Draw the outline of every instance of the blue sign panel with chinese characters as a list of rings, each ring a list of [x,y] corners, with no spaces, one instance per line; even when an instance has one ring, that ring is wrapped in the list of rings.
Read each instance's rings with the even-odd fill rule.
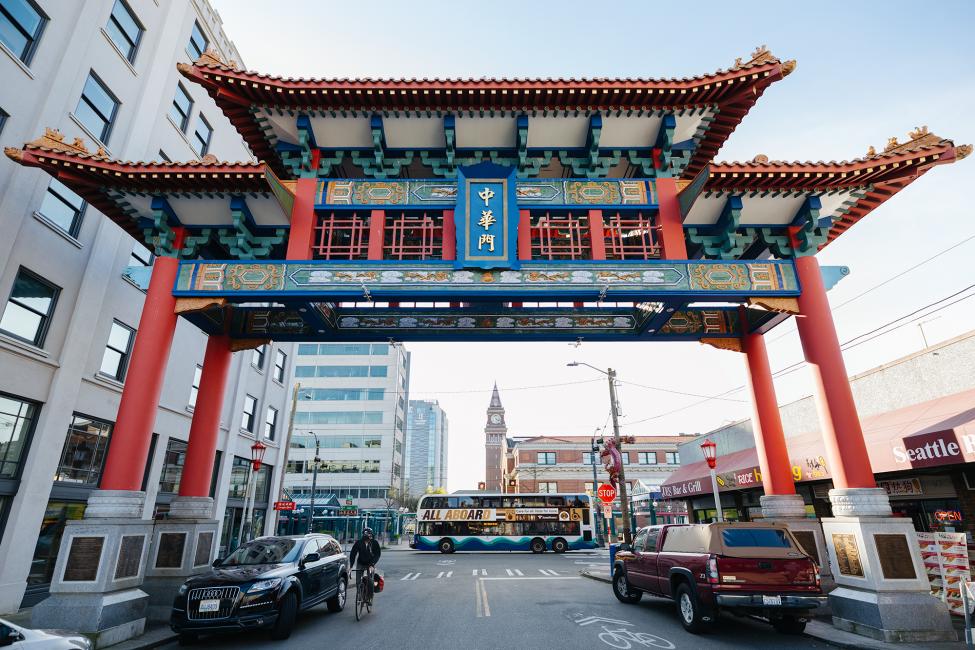
[[[489,163],[460,168],[458,175],[458,199],[455,217],[457,244],[455,268],[519,269],[517,249],[519,214],[517,208],[514,169]]]

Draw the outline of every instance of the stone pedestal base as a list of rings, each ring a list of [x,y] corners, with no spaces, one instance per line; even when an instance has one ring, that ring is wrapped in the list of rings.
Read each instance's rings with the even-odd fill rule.
[[[829,491],[834,513],[841,516],[823,519],[822,525],[831,567],[838,587],[829,594],[834,625],[842,629],[885,641],[910,643],[956,639],[947,608],[940,600],[931,595],[912,520],[890,517],[889,501],[883,489],[846,489]]]
[[[153,620],[168,621],[176,592],[181,584],[189,577],[209,570],[213,560],[219,522],[212,519],[180,518],[172,517],[172,506],[169,519],[155,522],[153,533],[153,551],[146,568],[142,589],[149,595],[149,618]],[[198,507],[178,511],[199,511]],[[212,503],[207,510],[212,510]]]
[[[760,497],[763,517],[766,519],[791,519],[795,518],[800,519],[805,518],[806,514],[805,504],[803,499],[800,495],[794,494],[789,495],[764,495]]]
[[[51,596],[32,608],[31,627],[72,629],[79,631],[92,639],[97,647],[105,647],[139,635],[145,628],[148,596],[140,589],[146,566],[153,526],[151,521],[128,516],[141,517],[144,494],[139,492],[97,491],[91,495],[84,519],[66,522],[50,590]]]

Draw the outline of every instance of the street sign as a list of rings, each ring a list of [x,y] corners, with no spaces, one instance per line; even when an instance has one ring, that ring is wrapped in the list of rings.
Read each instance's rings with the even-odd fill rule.
[[[612,518],[612,505],[609,503],[603,503],[603,512],[604,518],[608,520]]]
[[[274,503],[273,509],[279,511],[292,511],[296,509],[296,503],[293,501],[278,501]]]
[[[342,508],[338,512],[339,516],[357,516],[358,512],[358,506],[347,506]]]
[[[353,505],[353,501],[351,498],[347,498],[345,503],[347,507],[348,506],[352,506]]]
[[[611,503],[616,499],[617,493],[616,489],[610,484],[601,484],[597,490],[597,494],[601,501],[605,503]]]

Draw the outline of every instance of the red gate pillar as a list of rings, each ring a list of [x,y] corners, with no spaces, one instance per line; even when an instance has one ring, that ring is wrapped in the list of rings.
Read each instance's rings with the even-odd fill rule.
[[[318,182],[316,178],[300,178],[296,182],[295,198],[292,209],[286,256],[287,260],[309,260],[312,256],[312,245],[314,236],[315,218],[315,193],[317,189]]]
[[[681,260],[687,259],[686,242],[684,236],[676,183],[676,178],[658,178],[655,182],[658,206],[658,221],[662,251],[662,257],[666,259]]]
[[[748,382],[752,397],[754,437],[759,464],[761,469],[764,494],[761,498],[763,514],[766,518],[795,517],[805,517],[805,506],[802,497],[796,494],[790,459],[787,448],[766,347],[763,334],[751,333],[743,336],[742,343],[748,374]]]
[[[830,472],[835,488],[875,488],[876,486],[866,446],[839,344],[818,261],[814,256],[805,256],[794,259],[802,291],[798,299],[799,311],[797,325],[805,358],[811,368],[815,385],[815,395]]]
[[[162,256],[155,259],[137,334],[100,485],[101,490],[119,490],[140,492],[166,368],[176,327],[175,299],[172,293],[179,265],[177,256],[169,257]],[[173,249],[177,251],[182,247],[185,235],[183,228],[176,228]]]
[[[230,338],[225,335],[209,337],[206,349],[197,397],[190,429],[187,450],[180,482],[179,497],[204,498],[211,507],[209,496],[223,401],[232,355]]]

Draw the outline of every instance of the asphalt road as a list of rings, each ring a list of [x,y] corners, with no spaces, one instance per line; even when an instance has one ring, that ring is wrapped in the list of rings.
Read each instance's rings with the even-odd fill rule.
[[[721,619],[714,632],[700,637],[684,632],[670,601],[646,597],[637,605],[622,604],[614,598],[610,585],[578,575],[590,563],[608,563],[607,552],[571,552],[563,555],[520,553],[457,553],[449,555],[408,551],[386,551],[378,567],[385,578],[385,591],[376,595],[374,610],[356,623],[352,609],[355,594],[350,588],[349,603],[343,613],[329,614],[323,604],[301,615],[289,641],[274,642],[264,633],[205,638],[199,645],[208,648],[378,648],[417,649],[462,648],[467,649],[558,648],[562,649],[639,648],[824,648],[830,646],[805,636],[781,636],[764,623],[729,616]]]

